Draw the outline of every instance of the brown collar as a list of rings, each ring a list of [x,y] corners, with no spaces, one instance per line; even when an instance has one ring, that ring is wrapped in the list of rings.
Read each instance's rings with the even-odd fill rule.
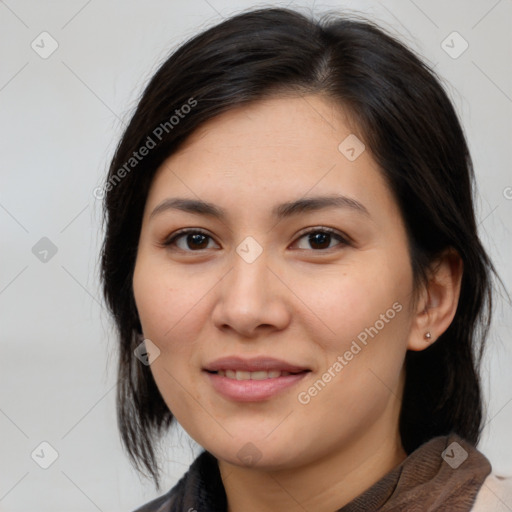
[[[485,456],[469,443],[453,433],[452,435],[436,437],[421,446],[408,456],[403,462],[355,499],[340,509],[339,512],[399,512],[403,511],[458,512],[470,511],[483,482],[491,471],[491,465]]]
[[[421,446],[412,453],[399,465],[356,498],[342,508],[337,512],[467,512],[471,510],[477,494],[487,476],[491,471],[491,466],[487,458],[468,442],[453,434],[434,438]],[[191,510],[202,512],[225,512],[227,508],[227,501],[217,461],[213,455],[205,451],[198,456],[182,479],[165,495],[139,508],[136,512],[179,512]]]

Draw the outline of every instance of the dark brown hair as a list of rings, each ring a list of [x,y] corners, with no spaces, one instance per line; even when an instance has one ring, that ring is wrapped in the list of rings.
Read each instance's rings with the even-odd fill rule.
[[[400,420],[401,441],[408,454],[430,438],[454,432],[476,445],[481,431],[482,407],[478,368],[490,320],[492,289],[490,276],[494,269],[478,237],[473,205],[473,169],[466,141],[454,108],[433,71],[407,48],[371,22],[330,14],[318,21],[288,9],[267,8],[241,13],[197,35],[177,49],[161,66],[149,82],[115,152],[105,184],[104,217],[106,231],[101,258],[103,292],[117,328],[119,344],[117,411],[121,438],[136,468],[148,471],[158,485],[159,472],[154,443],[166,432],[173,418],[157,388],[149,368],[134,358],[134,350],[140,341],[141,327],[134,301],[132,280],[145,201],[156,170],[202,123],[236,107],[287,91],[294,94],[320,93],[332,99],[351,114],[364,141],[382,171],[395,196],[406,225],[415,284],[422,283],[433,260],[447,247],[458,251],[464,263],[461,294],[455,317],[449,328],[429,349],[406,353],[406,381]],[[153,146],[141,159],[130,161],[142,146]]]

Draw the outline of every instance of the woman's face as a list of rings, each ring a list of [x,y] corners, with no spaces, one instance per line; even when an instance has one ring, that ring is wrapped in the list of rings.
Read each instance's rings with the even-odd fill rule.
[[[254,465],[264,468],[289,468],[356,447],[369,452],[397,439],[404,357],[413,326],[412,277],[405,229],[398,207],[369,151],[363,149],[339,106],[320,96],[314,96],[274,98],[232,110],[208,122],[158,169],[147,199],[133,281],[134,293],[144,335],[161,351],[150,367],[164,400],[181,425],[201,445],[220,459],[237,465]]]

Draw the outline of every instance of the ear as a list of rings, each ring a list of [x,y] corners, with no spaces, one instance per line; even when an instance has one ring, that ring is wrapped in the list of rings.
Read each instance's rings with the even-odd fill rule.
[[[458,305],[463,271],[463,262],[458,253],[453,249],[447,249],[433,263],[430,267],[428,281],[422,288],[413,320],[407,347],[410,350],[419,351],[425,349],[438,339],[447,329],[453,320]]]

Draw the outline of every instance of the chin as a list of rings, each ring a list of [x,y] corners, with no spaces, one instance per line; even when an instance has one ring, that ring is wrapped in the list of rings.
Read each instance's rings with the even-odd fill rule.
[[[217,459],[241,468],[251,468],[266,471],[288,469],[296,466],[304,461],[298,460],[299,454],[294,452],[297,448],[296,440],[293,445],[288,442],[280,444],[263,440],[259,441],[253,441],[247,436],[243,438],[237,438],[221,446],[208,443],[201,445],[207,450],[214,455]],[[301,450],[300,459],[305,455]]]

